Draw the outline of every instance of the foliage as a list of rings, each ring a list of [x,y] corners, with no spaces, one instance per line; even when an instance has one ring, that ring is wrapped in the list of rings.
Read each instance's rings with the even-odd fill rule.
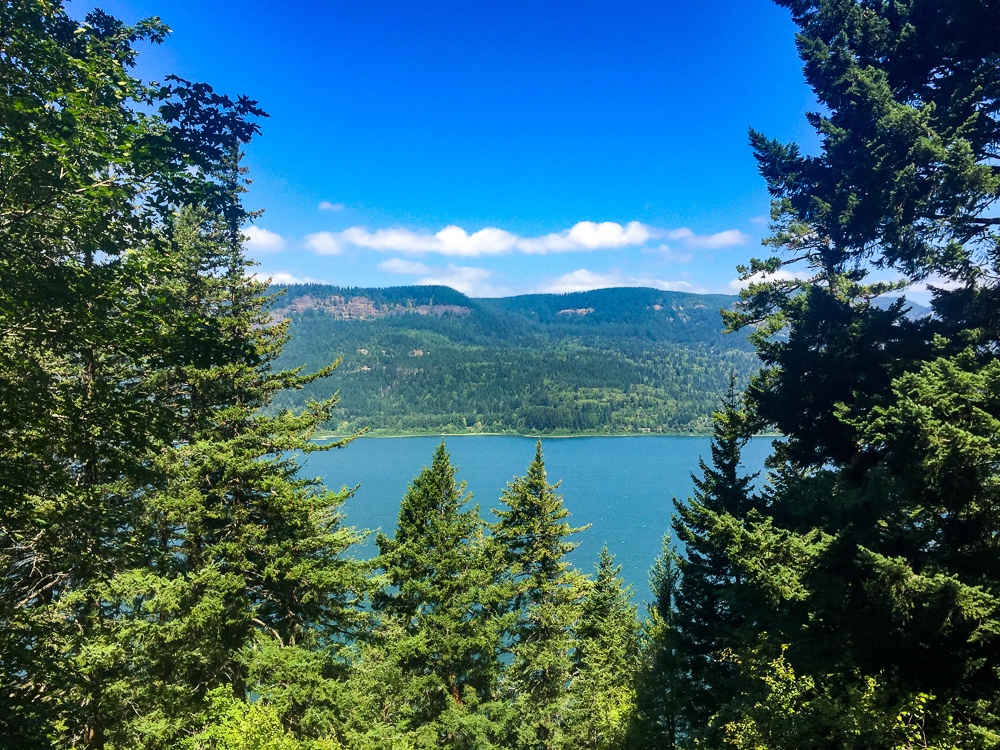
[[[630,602],[632,591],[620,577],[620,566],[614,565],[614,558],[604,546],[599,556],[592,585],[588,587],[574,633],[574,674],[571,690],[571,704],[568,712],[570,732],[575,733],[572,747],[606,749],[626,747],[625,736],[635,708],[634,675],[638,667],[639,642],[636,609]]]
[[[785,657],[785,649],[772,659],[764,655],[770,650],[763,644],[750,651],[748,659],[728,654],[746,681],[747,691],[712,720],[720,726],[725,743],[737,748],[784,748],[819,747],[831,745],[831,739],[824,733],[825,725],[835,720],[839,730],[834,741],[837,747],[861,749],[875,747],[900,748],[928,747],[922,724],[924,706],[933,698],[925,695],[916,696],[904,706],[889,705],[885,692],[874,677],[856,681],[846,693],[845,700],[834,701],[812,677],[798,675]]]
[[[584,582],[580,574],[572,569],[565,557],[576,545],[566,539],[587,527],[572,528],[566,519],[570,514],[555,491],[558,485],[548,484],[540,440],[526,475],[512,480],[502,494],[502,507],[493,511],[498,520],[494,526],[492,542],[504,562],[509,591],[508,606],[513,619],[509,629],[507,650],[511,660],[505,672],[501,689],[516,718],[506,743],[512,748],[558,748],[571,746],[572,737],[566,725],[570,702],[569,686],[573,671],[573,630],[580,616]]]
[[[249,703],[235,698],[223,689],[213,693],[208,725],[183,745],[192,750],[296,750],[301,750],[305,747],[293,738],[282,726],[278,716],[270,707],[259,701]],[[324,749],[334,750],[339,746],[329,743]]]
[[[718,656],[738,644],[746,627],[747,592],[746,579],[734,554],[744,533],[741,523],[732,524],[729,519],[745,520],[758,503],[751,489],[755,476],[741,473],[741,451],[747,440],[746,414],[741,408],[735,389],[733,381],[720,409],[715,415],[710,464],[700,459],[701,474],[692,476],[695,489],[694,497],[683,503],[675,499],[674,535],[683,546],[683,555],[676,560],[676,581],[670,589],[660,585],[658,607],[672,623],[670,636],[679,673],[674,697],[677,731],[684,736],[695,735],[707,728],[710,717],[739,691],[740,687],[727,663]]]
[[[486,432],[504,433],[705,432],[710,425],[709,416],[725,390],[729,373],[736,372],[744,383],[756,366],[744,337],[723,336],[717,310],[734,302],[732,297],[664,292],[648,289],[615,289],[565,295],[540,295],[502,299],[471,299],[444,287],[406,287],[378,290],[307,286],[291,286],[279,304],[291,321],[291,339],[281,362],[319,367],[329,358],[344,356],[344,363],[330,378],[280,400],[281,405],[300,405],[307,396],[325,397],[339,391],[343,401],[342,421],[331,426],[339,433],[363,427],[390,434]],[[332,306],[331,300],[353,301],[364,298],[373,304],[354,313],[382,318],[340,319],[346,305]]]
[[[260,415],[272,393],[301,379],[286,373],[270,373],[270,363],[282,339],[282,330],[265,326],[259,284],[248,278],[238,248],[221,243],[198,211],[184,211],[175,219],[173,268],[182,281],[182,290],[165,289],[162,294],[188,301],[178,312],[187,324],[212,325],[211,347],[183,351],[158,383],[179,402],[182,418],[172,444],[163,446],[152,463],[160,480],[146,495],[144,564],[126,575],[117,590],[123,612],[120,636],[126,662],[132,665],[127,679],[135,730],[146,748],[164,742],[198,711],[208,689],[225,684],[240,692],[248,686],[248,649],[260,635],[287,648],[326,642],[349,629],[356,616],[353,598],[365,589],[360,567],[339,556],[360,538],[342,525],[336,508],[344,498],[314,480],[300,478],[294,454],[316,449],[308,437],[329,414],[334,403],[316,404],[303,414]]]
[[[783,1],[800,30],[798,45],[808,81],[826,112],[809,117],[823,141],[817,156],[751,133],[760,168],[774,197],[772,245],[788,254],[754,262],[744,271],[750,285],[737,312],[726,314],[732,328],[748,327],[765,367],[748,386],[746,433],[769,424],[786,434],[770,461],[773,481],[750,510],[724,512],[708,536],[722,545],[749,594],[734,612],[772,643],[788,644],[782,653],[755,653],[752,643],[727,644],[741,689],[728,693],[711,726],[726,729],[739,747],[993,746],[1000,730],[1000,667],[996,659],[1000,587],[996,551],[1000,506],[996,495],[995,424],[1000,408],[995,396],[998,242],[995,204],[1000,197],[997,42],[976,31],[1000,22],[994,3]],[[903,301],[884,307],[872,300],[888,291],[926,280],[942,286],[934,291],[933,316],[909,319]],[[755,699],[753,684],[766,689]]]
[[[687,696],[682,687],[683,674],[677,648],[676,611],[674,603],[677,594],[679,554],[669,533],[664,536],[661,551],[651,568],[649,580],[654,602],[646,605],[646,618],[641,622],[639,664],[634,673],[635,707],[627,731],[626,738],[629,747],[649,749],[660,748],[667,750],[676,747],[678,736],[677,726],[680,703]]]
[[[414,481],[401,503],[398,523],[392,539],[379,534],[377,566],[385,582],[372,601],[379,628],[376,636],[398,677],[383,700],[391,704],[405,698],[406,707],[399,726],[417,747],[436,746],[441,742],[453,747],[488,747],[492,727],[487,714],[500,665],[497,658],[500,638],[496,577],[498,573],[483,540],[484,527],[476,507],[465,510],[464,486],[455,483],[455,472],[442,441],[435,452],[432,463]]]
[[[0,734],[17,747],[289,749],[650,747],[825,748],[995,747],[1000,741],[1000,360],[998,352],[1000,53],[996,4],[915,0],[780,0],[792,13],[807,77],[825,111],[810,117],[822,140],[816,156],[751,133],[760,168],[775,199],[772,245],[789,253],[751,263],[741,304],[725,313],[731,329],[747,329],[763,364],[740,400],[736,386],[755,366],[741,338],[723,344],[705,299],[651,290],[605,290],[575,295],[473,301],[449,289],[362,291],[379,319],[339,321],[324,308],[331,288],[292,288],[277,316],[243,256],[240,148],[257,130],[258,106],[177,78],[146,85],[131,76],[138,41],[159,42],[168,29],[155,19],[129,27],[98,11],[77,23],[56,3],[22,0],[0,4],[0,661]],[[491,525],[470,505],[443,443],[404,496],[394,537],[378,536],[379,557],[368,567],[348,555],[359,538],[337,510],[345,496],[298,472],[318,428],[332,420],[338,386],[356,400],[347,427],[368,419],[386,429],[648,430],[708,428],[708,405],[723,397],[712,424],[712,448],[675,520],[651,579],[656,599],[641,630],[612,556],[603,551],[593,580],[572,569],[569,512],[548,480],[540,443],[525,476],[510,481]],[[779,429],[767,484],[741,472],[739,454],[749,435],[762,428]],[[932,316],[909,316],[906,301],[879,302],[884,293],[936,280]],[[331,350],[306,351],[318,336],[353,359],[335,382]],[[720,360],[738,377],[721,381]]]
[[[335,509],[342,497],[297,474],[296,455],[315,448],[310,435],[330,414],[334,400],[312,404],[300,414],[261,415],[277,391],[314,379],[272,370],[285,330],[267,325],[262,285],[251,279],[241,248],[243,171],[239,166],[239,146],[258,130],[252,119],[264,115],[251,100],[221,97],[208,86],[171,78],[166,85],[143,84],[129,74],[139,40],[159,41],[168,29],[156,19],[128,27],[98,11],[77,23],[56,3],[26,1],[0,4],[0,154],[0,285],[0,424],[4,437],[0,453],[0,581],[0,734],[18,747],[170,746],[209,720],[211,697],[220,687],[241,698],[246,694],[252,647],[261,633],[287,647],[334,639],[356,616],[352,592],[364,584],[356,566],[338,557],[358,537],[342,527]]]
[[[394,537],[378,536],[378,584],[373,600],[373,631],[358,640],[339,710],[337,734],[349,748],[503,747],[619,747],[632,710],[631,674],[637,664],[638,622],[612,557],[604,553],[594,582],[573,570],[564,557],[575,546],[565,538],[576,531],[566,521],[568,513],[546,478],[540,444],[526,476],[515,478],[503,493],[503,506],[489,536],[475,506],[470,507],[443,443],[404,496]]]

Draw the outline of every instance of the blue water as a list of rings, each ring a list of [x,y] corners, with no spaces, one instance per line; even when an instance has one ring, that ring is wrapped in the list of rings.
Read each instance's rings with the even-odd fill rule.
[[[635,601],[650,601],[647,577],[670,521],[673,497],[684,499],[692,493],[691,473],[697,471],[699,456],[709,457],[709,438],[675,436],[555,438],[542,440],[549,482],[562,481],[560,490],[574,526],[592,525],[572,538],[580,544],[570,557],[576,567],[590,573],[602,545],[606,544],[622,568],[622,576],[635,587]],[[413,477],[429,464],[440,437],[361,438],[342,449],[309,455],[304,474],[320,476],[333,488],[361,486],[345,505],[348,525],[393,534],[400,501]],[[458,436],[445,439],[453,463],[487,519],[492,520],[490,509],[497,507],[501,491],[515,475],[523,475],[534,455],[535,439],[493,436]],[[747,445],[742,456],[748,471],[759,471],[770,449],[770,438],[756,438]]]

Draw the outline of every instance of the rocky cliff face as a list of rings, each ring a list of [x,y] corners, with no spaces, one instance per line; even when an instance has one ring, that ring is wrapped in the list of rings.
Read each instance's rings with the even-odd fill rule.
[[[341,295],[332,295],[324,297],[305,295],[291,300],[285,305],[277,307],[271,312],[275,319],[281,319],[310,310],[319,311],[337,320],[371,320],[390,316],[414,314],[421,315],[453,315],[464,316],[471,312],[470,308],[457,305],[429,304],[398,304],[394,303],[378,304],[365,296],[346,297]]]

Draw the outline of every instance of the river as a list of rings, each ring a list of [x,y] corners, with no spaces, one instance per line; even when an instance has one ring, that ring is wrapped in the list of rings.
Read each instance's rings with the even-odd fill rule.
[[[679,436],[643,436],[635,437],[587,437],[543,439],[543,447],[549,482],[561,481],[560,490],[574,526],[591,526],[572,538],[580,544],[570,558],[580,570],[591,572],[601,546],[606,544],[622,568],[623,578],[634,587],[637,604],[650,599],[647,577],[670,521],[673,498],[686,499],[692,492],[691,472],[697,472],[699,456],[709,459],[710,438]],[[329,487],[360,486],[345,506],[348,525],[392,534],[400,501],[413,477],[428,464],[441,437],[409,437],[405,438],[361,438],[340,449],[308,456],[305,474],[322,477]],[[457,436],[444,438],[459,480],[464,480],[488,521],[508,480],[523,474],[533,457],[536,439],[505,436]],[[760,471],[770,450],[771,438],[755,438],[744,448],[743,459],[748,471]]]

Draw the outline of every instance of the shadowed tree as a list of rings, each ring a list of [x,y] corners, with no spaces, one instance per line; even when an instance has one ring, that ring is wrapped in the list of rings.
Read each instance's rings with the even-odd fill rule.
[[[574,633],[574,674],[570,689],[569,732],[574,738],[572,747],[606,749],[627,747],[625,735],[635,707],[635,674],[639,666],[639,626],[635,607],[630,601],[633,589],[621,579],[621,568],[604,546],[594,570],[596,575],[586,592]]]
[[[873,724],[872,717],[900,715],[926,745],[989,747],[1000,741],[997,617],[1000,610],[996,430],[1000,407],[995,387],[1000,220],[995,217],[1000,191],[1000,70],[998,37],[980,31],[1000,24],[1000,6],[980,2],[783,0],[800,32],[797,43],[807,79],[825,112],[809,116],[822,141],[817,155],[751,132],[751,142],[773,197],[773,246],[787,253],[750,264],[741,309],[728,317],[731,328],[749,327],[765,367],[747,389],[749,422],[754,428],[775,424],[787,437],[770,461],[775,478],[756,514],[730,532],[738,572],[769,608],[744,610],[769,637],[769,652],[743,651],[741,664],[774,694],[791,674],[799,696],[790,712],[777,711],[745,736],[770,736],[778,746],[868,747],[913,741],[900,726],[887,733]],[[915,282],[942,285],[933,294],[934,316],[910,321],[903,301],[881,308],[873,298]],[[794,278],[774,274],[786,265],[800,271]]]

